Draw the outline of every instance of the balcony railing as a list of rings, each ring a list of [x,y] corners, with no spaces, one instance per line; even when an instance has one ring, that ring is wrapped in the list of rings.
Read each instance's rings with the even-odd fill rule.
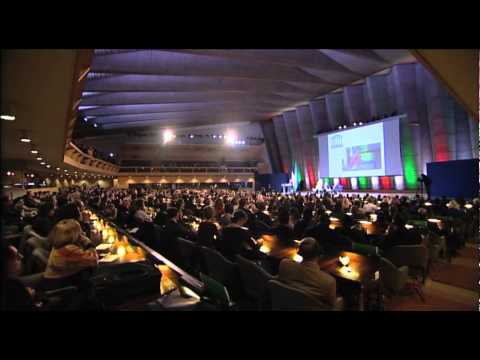
[[[119,166],[114,164],[94,157],[86,153],[81,150],[74,144],[70,141],[64,154],[64,162],[70,165],[83,170],[93,172],[109,175],[115,175],[119,172],[120,168]]]

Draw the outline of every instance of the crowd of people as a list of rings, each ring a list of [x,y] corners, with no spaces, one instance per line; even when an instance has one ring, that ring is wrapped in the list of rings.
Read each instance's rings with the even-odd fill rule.
[[[453,257],[466,240],[478,235],[478,197],[469,203],[462,199],[436,199],[428,202],[418,195],[410,197],[390,195],[348,195],[326,192],[282,194],[277,192],[219,189],[132,189],[71,187],[59,189],[56,193],[47,192],[29,193],[14,200],[5,195],[2,199],[2,220],[5,227],[15,227],[20,231],[28,224],[39,235],[47,238],[51,247],[46,270],[43,275],[45,288],[50,289],[71,284],[80,285],[98,265],[98,258],[95,251],[95,240],[91,238],[89,217],[84,212],[88,208],[122,228],[132,230],[136,237],[169,259],[184,267],[177,243],[181,237],[216,250],[232,262],[239,255],[262,264],[266,270],[288,284],[304,288],[325,303],[331,304],[335,296],[335,278],[320,270],[315,260],[321,255],[343,250],[351,250],[354,243],[376,246],[383,252],[396,245],[423,245],[440,244],[446,257]],[[15,280],[20,275],[20,254],[13,244],[3,241],[9,284],[10,293],[24,298],[33,297],[33,292]],[[261,250],[263,234],[271,234],[275,240],[271,247],[267,261]],[[372,235],[367,233],[359,220],[370,220],[373,213],[376,217],[375,224],[381,230]],[[303,260],[300,264],[287,257],[288,250],[296,246]],[[413,221],[425,221],[426,227],[407,226]],[[442,218],[442,226],[426,221],[430,218]],[[25,306],[34,302],[22,301]]]

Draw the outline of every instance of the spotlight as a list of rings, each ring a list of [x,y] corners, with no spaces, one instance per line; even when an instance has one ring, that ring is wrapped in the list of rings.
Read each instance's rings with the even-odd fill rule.
[[[194,137],[194,134],[189,134],[188,138],[189,137],[191,139],[195,138]]]
[[[233,145],[235,144],[237,140],[236,141],[237,136],[236,135],[233,131],[229,131],[225,136],[225,143],[229,145]]]
[[[46,162],[42,161],[41,163],[40,161],[40,165],[46,165]]]
[[[114,154],[112,153],[109,154],[110,157],[114,157]]]
[[[59,171],[60,171],[60,168],[57,167],[56,170]]]
[[[47,163],[46,167],[49,168],[52,166],[48,164]]]
[[[68,170],[66,169],[64,169],[64,172],[68,172]]]
[[[361,122],[359,122],[359,126],[362,126],[364,124]]]
[[[354,121],[353,126],[357,126],[357,123],[355,122]]]
[[[218,134],[219,139],[222,139],[223,137],[224,136],[220,134],[219,136]]]
[[[342,126],[339,126],[338,129],[341,130],[342,128]]]
[[[88,117],[85,117],[83,118],[84,122],[88,122]]]
[[[38,150],[34,149],[33,149],[29,151],[33,154],[37,154],[40,152]]]
[[[2,114],[1,116],[0,114],[0,117],[2,120],[13,121],[15,120],[15,116],[6,114]]]
[[[215,133],[213,136],[213,139],[216,139],[217,137],[217,135]]]
[[[20,141],[24,143],[30,143],[31,141],[31,139],[26,137],[22,137],[21,139],[20,137]]]
[[[95,123],[92,125],[96,128],[99,126],[97,125],[99,124]]]
[[[163,131],[163,143],[165,144],[171,142],[175,137],[175,135],[171,130],[167,129]]]
[[[345,125],[342,127],[345,129],[348,127]]]
[[[9,171],[7,171],[6,175],[9,176],[11,176],[11,172]]]
[[[31,174],[30,177],[33,178],[36,176],[33,174]]]
[[[44,159],[42,157],[38,157],[37,156],[36,160],[40,161]]]

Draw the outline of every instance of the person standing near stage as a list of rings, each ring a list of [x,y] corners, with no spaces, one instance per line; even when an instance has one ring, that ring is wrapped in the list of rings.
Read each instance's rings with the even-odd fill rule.
[[[422,173],[420,178],[419,179],[420,182],[424,184],[425,190],[427,194],[427,197],[430,201],[431,195],[431,186],[432,182],[431,178],[426,175]]]

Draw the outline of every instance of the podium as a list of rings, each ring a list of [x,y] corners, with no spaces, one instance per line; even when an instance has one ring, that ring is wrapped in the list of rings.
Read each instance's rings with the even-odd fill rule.
[[[280,185],[282,186],[282,192],[285,194],[289,194],[293,192],[293,184],[289,183],[284,183]]]

